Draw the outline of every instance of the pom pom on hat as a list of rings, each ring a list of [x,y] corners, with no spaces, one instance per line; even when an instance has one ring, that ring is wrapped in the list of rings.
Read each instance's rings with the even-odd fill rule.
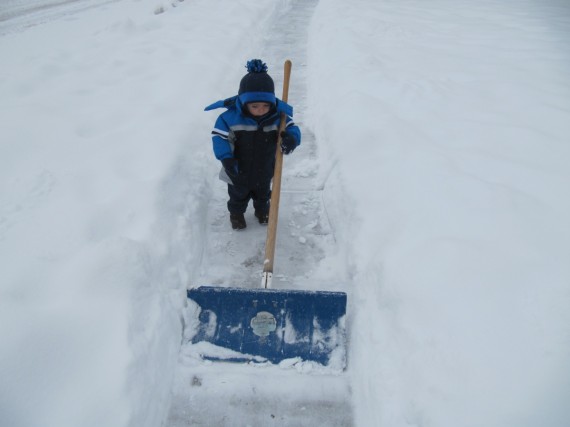
[[[267,73],[268,69],[267,65],[261,60],[259,59],[253,59],[249,61],[248,61],[246,65],[246,69],[248,70],[248,73],[260,73],[264,72]]]

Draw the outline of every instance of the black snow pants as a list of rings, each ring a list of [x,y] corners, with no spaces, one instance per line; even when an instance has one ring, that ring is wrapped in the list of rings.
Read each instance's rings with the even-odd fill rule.
[[[267,214],[269,211],[271,193],[270,186],[270,180],[266,183],[258,183],[252,190],[248,186],[238,185],[232,185],[228,184],[228,191],[229,199],[227,203],[227,206],[230,213],[238,214],[242,214],[246,211],[249,201],[253,199],[253,204],[255,211],[261,214]]]

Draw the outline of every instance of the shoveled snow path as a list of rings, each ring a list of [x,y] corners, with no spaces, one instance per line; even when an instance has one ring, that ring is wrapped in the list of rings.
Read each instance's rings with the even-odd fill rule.
[[[167,425],[172,427],[192,425],[225,426],[262,426],[271,424],[283,426],[353,426],[348,374],[306,363],[256,366],[201,361],[197,346],[184,342],[181,352]],[[340,277],[329,277],[324,266],[335,250],[334,231],[329,222],[322,196],[326,171],[319,171],[319,159],[310,125],[306,120],[306,102],[307,32],[316,1],[295,0],[287,3],[287,10],[277,9],[268,21],[265,36],[259,35],[259,56],[268,63],[276,84],[277,95],[281,97],[282,65],[285,59],[292,59],[293,68],[289,100],[295,108],[295,119],[303,131],[303,145],[292,155],[285,157],[275,263],[274,288],[318,290],[347,290],[348,282]],[[247,229],[239,232],[231,231],[226,206],[226,186],[213,173],[209,182],[211,186],[206,193],[210,196],[202,213],[205,218],[205,236],[200,275],[190,286],[208,285],[235,286],[253,288],[259,286],[263,262],[266,228],[256,222],[251,204],[246,215]],[[186,339],[192,334],[191,327],[187,326]],[[219,93],[219,98],[231,95]]]

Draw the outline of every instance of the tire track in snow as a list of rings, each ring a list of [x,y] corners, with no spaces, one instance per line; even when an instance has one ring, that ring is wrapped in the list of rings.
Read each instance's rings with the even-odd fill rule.
[[[4,0],[0,6],[0,35],[21,31],[27,28],[49,22],[90,9],[103,6],[110,3],[114,3],[121,0],[27,0]]]

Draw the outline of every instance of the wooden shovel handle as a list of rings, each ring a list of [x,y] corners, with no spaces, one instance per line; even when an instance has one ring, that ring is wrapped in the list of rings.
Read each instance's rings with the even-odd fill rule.
[[[283,165],[283,154],[281,148],[281,134],[284,130],[286,126],[286,114],[282,113],[279,127],[278,136],[275,159],[275,166],[273,178],[267,234],[265,251],[264,266],[263,273],[273,273],[273,268],[275,251],[278,216],[280,197],[282,169]],[[284,62],[284,72],[283,93],[282,100],[288,103],[288,95],[290,78],[292,63],[289,59]]]

